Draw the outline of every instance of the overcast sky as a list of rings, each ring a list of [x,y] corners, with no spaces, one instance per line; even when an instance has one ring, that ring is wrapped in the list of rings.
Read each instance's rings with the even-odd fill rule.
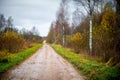
[[[62,0],[0,0],[0,14],[4,14],[4,15],[7,19],[10,16],[12,16],[13,20],[14,26],[20,29],[24,28],[23,27],[29,30],[31,30],[31,29],[34,25],[38,30],[41,36],[47,36],[51,22],[54,21],[55,21],[56,17],[56,12],[58,11],[60,2]]]

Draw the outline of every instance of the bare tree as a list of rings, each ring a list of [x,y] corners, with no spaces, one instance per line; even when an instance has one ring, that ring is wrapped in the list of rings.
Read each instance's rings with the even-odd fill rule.
[[[92,14],[93,13],[96,3],[100,0],[75,0],[74,1],[78,3],[76,4],[79,4],[84,7],[84,8],[87,12],[89,14],[89,18],[90,22],[89,20],[90,24],[90,32],[89,43],[89,47],[90,51],[89,52],[91,56],[92,54],[92,17],[93,19]]]
[[[85,14],[81,11],[80,10],[78,6],[77,9],[73,12],[72,17],[72,23],[73,25],[71,26],[78,26],[83,18],[85,17]]]
[[[36,27],[34,25],[31,30],[31,31],[33,34],[34,35],[39,35],[39,33]]]
[[[68,0],[61,0],[61,4],[60,4],[60,7],[58,13],[57,13],[57,20],[58,21],[56,25],[59,27],[60,29],[59,28],[60,32],[62,32],[60,33],[62,35],[62,45],[64,46],[65,45],[65,29],[67,29],[66,27],[69,27],[65,25],[69,22],[67,22],[68,21],[68,15],[67,15],[67,2],[68,2]],[[58,24],[60,24],[58,25]],[[62,34],[61,33],[62,33]]]
[[[3,14],[1,14],[0,17],[0,32],[4,30],[2,29],[5,28],[5,24],[6,22],[5,18]]]
[[[13,20],[11,16],[10,16],[7,21],[7,27],[12,28],[13,26]]]

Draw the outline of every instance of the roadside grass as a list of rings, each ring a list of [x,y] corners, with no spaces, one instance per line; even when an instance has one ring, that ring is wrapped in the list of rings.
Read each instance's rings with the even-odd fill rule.
[[[33,54],[41,47],[42,47],[42,44],[36,44],[36,45],[30,48],[28,48],[20,52],[12,54],[13,53],[6,53],[5,56],[6,54],[8,55],[2,58],[4,58],[3,61],[0,61],[0,73],[4,72],[15,65],[16,65],[23,61],[29,57]],[[0,57],[2,57],[1,55]],[[3,54],[3,56],[4,56],[4,55]]]
[[[96,61],[96,60],[87,59],[82,56],[79,54],[74,53],[72,50],[65,48],[61,47],[63,46],[52,44],[54,45],[50,45],[55,49],[56,52],[60,54],[60,55],[66,59],[76,67],[82,74],[86,76],[87,80],[120,80],[120,69],[116,67],[112,67],[105,65],[105,63],[100,62],[102,63]]]

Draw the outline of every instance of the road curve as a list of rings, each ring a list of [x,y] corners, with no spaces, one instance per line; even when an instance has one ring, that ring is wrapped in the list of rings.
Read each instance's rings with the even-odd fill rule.
[[[74,69],[72,65],[65,60],[54,51],[49,45],[45,44],[44,45],[44,46],[40,49],[31,57],[22,63],[17,66],[14,67],[3,74],[2,75],[0,79],[1,80],[84,80],[82,76],[81,77],[75,69]]]

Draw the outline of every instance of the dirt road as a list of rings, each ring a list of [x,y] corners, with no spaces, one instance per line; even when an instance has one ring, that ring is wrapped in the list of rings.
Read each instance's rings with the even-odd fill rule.
[[[73,67],[72,65],[65,60],[54,51],[49,45],[45,44],[44,45],[41,49],[40,49],[31,57],[19,65],[9,70],[5,73],[2,75],[1,80],[84,80]]]

